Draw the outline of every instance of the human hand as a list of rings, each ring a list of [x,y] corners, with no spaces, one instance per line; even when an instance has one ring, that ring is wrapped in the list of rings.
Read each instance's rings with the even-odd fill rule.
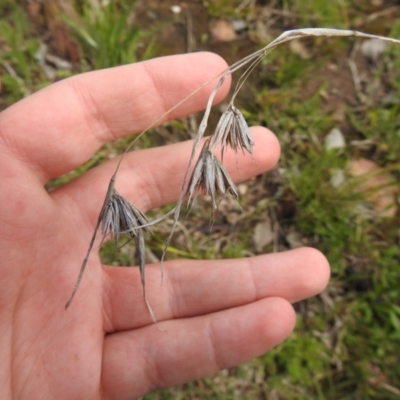
[[[139,131],[210,77],[226,67],[220,58],[207,52],[189,55],[162,58],[142,63],[84,74],[57,83],[21,101],[0,114],[0,286],[0,347],[1,361],[0,384],[3,399],[120,399],[135,398],[154,389],[179,384],[243,362],[264,353],[287,337],[295,325],[295,314],[290,303],[312,296],[324,289],[329,277],[329,267],[324,257],[315,250],[307,248],[244,259],[212,261],[169,261],[164,264],[166,276],[163,286],[159,286],[159,265],[146,265],[147,294],[162,331],[153,324],[143,299],[138,268],[103,267],[97,254],[91,254],[79,291],[69,309],[63,309],[73,286],[118,159],[110,160],[51,193],[43,187],[49,179],[71,171],[86,161],[106,142]],[[191,141],[163,147],[128,153],[118,174],[115,188],[143,212],[177,200],[191,149]],[[238,173],[234,156],[226,154],[224,159],[234,181],[244,180],[273,168],[279,157],[279,144],[272,132],[256,126],[252,131],[255,142],[254,154],[257,164],[250,157],[239,157],[240,169]],[[172,119],[200,110],[205,104],[212,87],[206,87],[168,116]],[[216,98],[221,99],[227,92],[226,84]]]

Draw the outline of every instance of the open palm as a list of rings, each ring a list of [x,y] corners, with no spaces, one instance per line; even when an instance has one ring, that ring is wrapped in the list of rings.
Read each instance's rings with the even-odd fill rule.
[[[207,52],[190,55],[169,57],[81,75],[55,84],[21,101],[0,114],[0,352],[1,356],[0,387],[1,399],[132,399],[156,388],[179,384],[237,364],[263,353],[286,338],[294,327],[295,316],[290,303],[313,295],[324,289],[329,276],[329,268],[324,257],[316,250],[306,249],[245,259],[212,261],[172,261],[165,264],[166,277],[163,286],[159,287],[159,265],[146,267],[148,297],[159,322],[159,327],[153,324],[143,301],[138,268],[114,268],[102,266],[96,252],[91,255],[81,286],[70,308],[63,310],[73,287],[117,159],[111,160],[49,194],[44,187],[49,179],[71,171],[89,159],[104,143],[139,131],[206,80],[224,68],[226,64],[218,57]],[[129,153],[123,163],[116,184],[116,189],[143,211],[176,201],[192,144],[186,142],[165,147]],[[248,157],[241,159],[239,172],[234,157],[226,157],[227,167],[236,181],[248,179],[273,167],[279,156],[279,145],[272,133],[263,128],[251,128],[255,141],[255,163]],[[174,118],[200,110],[204,105],[211,88],[206,87],[168,116]],[[228,89],[226,85],[218,96],[220,100]]]

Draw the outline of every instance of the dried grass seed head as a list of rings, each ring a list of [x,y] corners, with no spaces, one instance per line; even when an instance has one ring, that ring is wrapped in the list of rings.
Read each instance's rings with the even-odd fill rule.
[[[253,155],[254,142],[246,121],[241,112],[232,104],[230,104],[227,109],[222,115],[217,126],[214,134],[211,140],[211,147],[221,146],[221,152],[222,156],[227,147],[231,148],[236,152],[240,149],[243,153],[246,151]]]
[[[213,209],[216,210],[218,205],[218,198],[225,197],[229,194],[236,200],[239,198],[234,184],[224,166],[210,150],[210,139],[205,142],[190,179],[186,193],[188,198],[188,203],[189,207],[193,204],[194,198],[199,194],[209,195],[211,198]]]
[[[113,190],[108,200],[104,206],[101,214],[102,236],[102,240],[103,242],[108,233],[114,239],[116,244],[117,244],[120,235],[125,234],[132,240],[143,233],[150,232],[149,222],[144,214],[134,206],[114,189]]]

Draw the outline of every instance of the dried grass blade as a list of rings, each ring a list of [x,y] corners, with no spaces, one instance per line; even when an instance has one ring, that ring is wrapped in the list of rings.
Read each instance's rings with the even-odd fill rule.
[[[204,174],[204,183],[207,193],[211,198],[214,210],[218,209],[217,208],[216,196],[215,185],[216,166],[215,157],[207,148],[207,151],[205,161],[205,167],[203,172]]]

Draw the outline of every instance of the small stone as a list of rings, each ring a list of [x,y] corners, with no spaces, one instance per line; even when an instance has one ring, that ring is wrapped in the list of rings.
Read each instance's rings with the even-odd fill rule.
[[[257,252],[261,252],[265,246],[273,242],[275,235],[273,231],[271,222],[268,218],[267,220],[257,223],[254,230],[253,235],[253,242],[257,251]]]
[[[172,13],[176,14],[180,14],[182,10],[181,6],[179,5],[172,5],[170,9],[171,9]]]
[[[244,20],[236,18],[232,18],[228,20],[231,24],[235,32],[239,33],[240,32],[246,29],[247,29],[248,25],[247,24]]]
[[[228,42],[237,39],[237,36],[235,31],[233,28],[232,24],[228,21],[224,19],[216,19],[218,20],[213,20],[210,24],[210,32],[214,40],[220,42]]]
[[[361,52],[363,56],[373,61],[377,61],[380,57],[385,51],[387,47],[387,43],[381,40],[377,39],[369,39],[362,43],[361,48]]]

